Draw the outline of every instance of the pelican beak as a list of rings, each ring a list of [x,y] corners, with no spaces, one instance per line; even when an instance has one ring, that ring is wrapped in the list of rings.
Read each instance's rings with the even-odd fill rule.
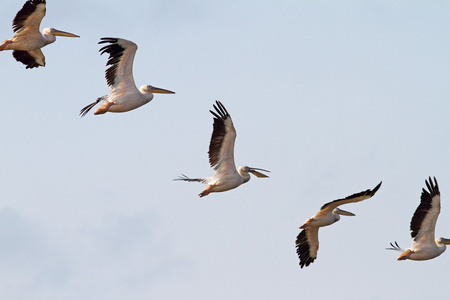
[[[51,34],[56,36],[73,37],[78,37],[80,36],[71,33],[59,30],[53,28],[52,30],[51,28]]]
[[[171,94],[175,94],[176,93],[169,90],[164,89],[156,87],[151,87],[150,92],[155,93]]]
[[[266,178],[270,177],[260,172],[256,171],[257,170],[266,172],[270,172],[270,171],[262,169],[256,168],[249,168],[249,172],[256,176],[257,177],[262,178]]]
[[[442,243],[448,245],[450,245],[450,239],[442,238]]]
[[[338,214],[348,216],[354,216],[356,215],[352,213],[344,210],[342,210],[338,208],[335,209],[335,210]]]

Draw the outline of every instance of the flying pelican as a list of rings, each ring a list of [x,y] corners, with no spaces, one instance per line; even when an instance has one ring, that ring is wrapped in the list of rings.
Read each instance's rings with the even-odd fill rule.
[[[385,248],[387,249],[402,252],[396,260],[404,260],[408,259],[413,260],[425,260],[432,259],[442,254],[446,249],[446,245],[450,245],[450,239],[442,238],[442,237],[435,239],[435,227],[440,210],[440,191],[435,177],[434,180],[434,184],[430,176],[427,182],[425,179],[428,191],[422,188],[421,201],[414,214],[410,222],[411,238],[413,239],[411,248],[405,250],[400,248],[396,241],[395,244],[391,243],[392,248]]]
[[[301,268],[308,266],[317,258],[317,252],[319,247],[318,234],[319,227],[327,226],[339,221],[340,215],[351,216],[356,216],[353,213],[339,209],[338,206],[349,203],[359,202],[371,198],[379,189],[382,183],[381,181],[373,190],[368,189],[368,190],[358,193],[352,195],[342,199],[335,200],[326,204],[321,207],[320,211],[306,221],[303,225],[299,227],[302,230],[297,237],[296,242],[297,253],[299,257]]]
[[[79,112],[83,118],[98,102],[103,101],[103,104],[96,110],[94,114],[103,114],[107,112],[126,112],[137,108],[149,102],[153,99],[153,93],[157,93],[174,94],[174,92],[149,85],[142,85],[138,91],[135,84],[132,72],[134,58],[137,48],[137,44],[125,39],[105,37],[100,40],[99,44],[110,43],[99,50],[102,54],[106,52],[110,54],[106,66],[111,65],[105,72],[105,76],[107,83],[110,88],[110,93],[99,98],[94,102],[86,106]]]
[[[45,66],[45,58],[41,50],[42,46],[43,47],[56,41],[56,36],[75,37],[80,37],[77,35],[52,28],[44,28],[42,35],[39,31],[40,24],[46,12],[46,0],[28,0],[14,18],[12,27],[15,34],[13,38],[4,42],[0,47],[0,51],[7,50],[14,50],[12,54],[15,59],[25,65],[27,69],[36,68],[40,66]]]
[[[201,197],[205,196],[212,192],[221,192],[233,189],[250,180],[250,173],[261,178],[267,178],[268,176],[257,171],[271,172],[263,169],[241,166],[236,170],[234,159],[234,147],[236,136],[236,132],[231,117],[221,102],[216,101],[217,106],[213,105],[216,112],[209,110],[214,117],[213,130],[208,151],[210,165],[215,171],[211,177],[192,179],[184,175],[174,180],[179,180],[191,182],[200,182],[207,185],[199,195]]]

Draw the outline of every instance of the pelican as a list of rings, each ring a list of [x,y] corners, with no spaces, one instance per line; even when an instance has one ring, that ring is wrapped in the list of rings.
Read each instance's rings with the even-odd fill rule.
[[[40,24],[46,12],[46,0],[28,0],[14,18],[13,23],[13,30],[15,33],[14,37],[0,45],[0,51],[7,50],[13,50],[13,57],[18,61],[26,65],[26,69],[36,68],[40,66],[45,66],[45,58],[41,50],[42,46],[43,47],[56,41],[56,36],[75,37],[79,37],[78,35],[58,30],[54,28],[44,28],[42,35],[39,31]]]
[[[136,44],[126,39],[105,37],[98,44],[109,43],[100,49],[101,54],[105,53],[109,53],[109,58],[106,65],[111,65],[105,72],[105,76],[107,83],[110,88],[110,93],[99,98],[94,102],[86,106],[79,112],[83,118],[98,102],[103,101],[103,103],[94,113],[95,115],[99,114],[103,114],[107,112],[126,112],[137,108],[149,102],[153,99],[153,93],[175,94],[174,92],[149,85],[142,85],[138,91],[135,84],[132,72],[134,58],[137,48]]]
[[[379,189],[382,183],[381,181],[375,188],[371,190],[370,189],[352,195],[342,199],[335,200],[325,204],[321,207],[320,211],[306,221],[303,225],[299,227],[302,230],[297,237],[296,242],[297,253],[299,257],[301,268],[308,266],[317,258],[317,252],[319,247],[318,234],[319,228],[330,225],[340,220],[340,215],[351,216],[356,216],[353,213],[339,209],[338,206],[345,204],[359,202],[371,198]]]
[[[234,147],[236,136],[236,132],[231,117],[221,102],[217,101],[213,106],[216,112],[209,110],[214,117],[213,130],[208,151],[210,165],[215,171],[211,177],[193,179],[183,175],[173,180],[179,180],[191,182],[200,182],[207,185],[199,195],[201,197],[205,196],[212,192],[221,192],[233,189],[250,180],[250,173],[260,178],[266,178],[269,176],[257,171],[271,172],[263,169],[241,166],[236,170],[234,159]]]
[[[434,184],[430,176],[428,180],[425,180],[428,191],[422,188],[421,201],[414,214],[410,222],[411,238],[413,239],[411,248],[405,250],[400,248],[396,241],[394,245],[393,243],[390,243],[392,248],[385,248],[387,249],[402,252],[397,259],[398,261],[407,259],[414,260],[425,260],[432,259],[442,254],[446,249],[446,245],[450,245],[450,239],[442,238],[442,237],[435,239],[435,227],[440,211],[440,191],[435,177],[434,179]]]

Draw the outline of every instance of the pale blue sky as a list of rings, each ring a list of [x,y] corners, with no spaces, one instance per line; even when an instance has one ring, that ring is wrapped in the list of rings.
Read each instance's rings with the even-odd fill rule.
[[[28,70],[14,60],[9,50],[0,53],[2,75],[1,160],[2,199],[0,203],[0,299],[288,299],[418,299],[439,297],[447,286],[450,252],[427,262],[396,262],[397,253],[384,250],[395,239],[402,247],[410,247],[409,224],[428,176],[436,176],[442,193],[442,209],[436,230],[437,236],[450,237],[450,167],[449,163],[450,59],[450,4],[446,1],[240,1],[236,4],[223,1],[47,1],[47,14],[40,27],[53,27],[81,35],[79,39],[58,37],[56,42],[44,48],[47,67]],[[136,85],[150,84],[175,91],[177,95],[156,95],[152,102],[132,112],[79,118],[80,109],[108,91],[104,77],[106,57],[98,54],[98,39],[106,36],[128,38],[139,45],[134,68]],[[236,164],[271,169],[270,179],[251,178],[250,182],[234,190],[198,198],[201,184],[171,181],[182,173],[195,177],[210,176],[207,153],[212,127],[212,115],[208,112],[215,100],[221,100],[231,115],[238,133],[235,152]],[[341,207],[356,214],[320,231],[318,259],[309,267],[300,269],[294,245],[299,226],[325,203],[375,186],[382,180],[383,186],[371,200]],[[1,38],[12,38],[11,21],[25,1],[10,1],[2,4],[0,28]]]

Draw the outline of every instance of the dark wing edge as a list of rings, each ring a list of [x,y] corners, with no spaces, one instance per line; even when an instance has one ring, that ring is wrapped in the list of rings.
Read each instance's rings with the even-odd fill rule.
[[[429,181],[425,180],[428,191],[423,188],[421,196],[421,201],[414,214],[411,220],[410,226],[411,234],[411,238],[415,239],[419,232],[422,224],[428,212],[432,207],[432,199],[436,196],[440,196],[439,187],[435,177],[433,177],[434,181],[433,182],[430,176],[428,180]]]
[[[175,181],[182,181],[193,182],[197,182],[206,183],[206,180],[203,178],[190,178],[187,176],[183,174],[180,174],[182,175],[177,178],[173,179]]]
[[[226,127],[225,122],[230,116],[226,109],[221,102],[216,100],[216,105],[212,105],[217,112],[210,110],[211,114],[213,114],[214,118],[213,127],[213,131],[210,142],[208,154],[209,156],[209,162],[211,167],[215,166],[219,163],[220,151],[224,140],[226,135]]]
[[[37,5],[42,4],[46,4],[46,0],[28,0],[18,12],[13,20],[13,24],[12,27],[14,32],[16,32],[20,30],[24,25],[24,24],[28,18],[36,9]]]
[[[113,86],[117,73],[118,66],[125,50],[126,49],[118,44],[118,38],[105,37],[97,44],[110,43],[110,44],[102,47],[99,51],[101,55],[105,53],[109,53],[109,58],[107,62],[106,66],[111,65],[105,72],[105,76],[108,86]]]
[[[382,182],[380,182],[376,187],[371,190],[371,189],[357,193],[356,193],[345,198],[332,201],[325,204],[321,207],[321,210],[334,203],[337,202],[344,200],[351,199],[363,196],[367,196],[367,198],[369,198],[371,197],[378,191],[382,184]]]
[[[402,252],[403,251],[401,247],[400,247],[396,241],[393,244],[391,241],[390,246],[391,244],[391,248],[386,248],[386,250],[393,250]]]
[[[313,263],[315,259],[310,256],[310,245],[308,241],[306,231],[308,229],[303,229],[298,235],[296,241],[296,251],[298,255],[300,261],[299,264],[302,269],[305,265],[307,267],[312,263]]]
[[[81,109],[79,114],[82,118],[83,117],[98,103],[104,99],[104,97],[98,97],[96,101],[88,105]]]
[[[22,64],[26,65],[26,69],[30,69],[40,67],[41,65],[37,63],[35,58],[29,53],[26,51],[18,50],[14,50],[12,54],[15,59],[19,62],[24,63]]]

